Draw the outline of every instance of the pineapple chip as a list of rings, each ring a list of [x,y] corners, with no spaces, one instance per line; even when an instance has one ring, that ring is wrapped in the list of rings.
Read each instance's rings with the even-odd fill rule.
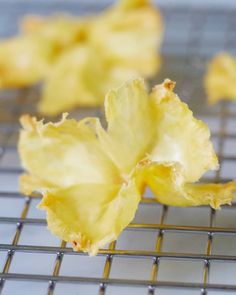
[[[100,52],[105,55],[108,62],[115,67],[134,69],[141,77],[150,77],[156,74],[160,66],[160,57],[158,53],[161,44],[163,28],[161,15],[154,5],[153,7],[149,0],[133,0],[129,1],[125,0],[121,0],[115,5],[98,15],[92,26],[90,34],[90,41],[96,48]]]
[[[223,99],[227,99],[236,100],[236,89],[235,85],[236,81],[236,58],[229,54],[225,53],[220,53],[213,58],[210,62],[208,68],[205,78],[205,86],[208,99],[210,104],[214,104]]]
[[[210,141],[210,133],[207,126],[202,122],[194,118],[187,105],[181,101],[173,91],[175,83],[165,79],[163,84],[155,86],[149,95],[142,79],[135,79],[108,93],[105,102],[105,111],[107,122],[107,129],[102,128],[98,118],[86,118],[78,122],[71,119],[67,119],[65,114],[60,122],[45,124],[33,117],[26,115],[21,118],[23,128],[20,133],[19,150],[23,166],[28,172],[20,178],[20,187],[22,192],[28,194],[34,191],[42,192],[43,198],[38,207],[47,211],[47,220],[49,229],[63,240],[72,243],[74,250],[81,250],[93,255],[107,243],[116,239],[121,232],[133,219],[139,203],[146,187],[150,187],[159,202],[167,205],[186,206],[210,205],[214,208],[218,208],[223,204],[230,204],[236,189],[236,182],[231,182],[224,184],[206,184],[196,183],[206,171],[218,169],[218,161]]]
[[[55,61],[61,53],[79,43],[84,41],[86,34],[86,28],[88,31],[88,26],[87,22],[77,21],[69,17],[63,16],[57,16],[45,20],[39,17],[33,16],[28,16],[23,19],[21,26],[23,34],[0,42],[0,88],[10,88],[30,86],[35,84],[43,80],[48,76]]]
[[[0,46],[0,88],[26,86],[34,84],[43,80],[42,96],[38,105],[39,112],[46,115],[55,115],[79,106],[96,106],[101,105],[108,90],[121,84],[129,79],[140,76],[147,78],[156,74],[160,66],[160,57],[158,52],[162,38],[162,20],[158,9],[150,4],[149,0],[121,0],[115,5],[100,13],[91,16],[75,18],[64,15],[57,15],[53,17],[43,18],[35,16],[27,16],[22,20],[21,29],[22,35],[6,42]]]
[[[158,10],[150,5],[149,1],[133,0],[132,1],[122,0],[106,11],[87,21],[90,26],[87,43],[86,41],[84,45],[80,44],[65,52],[57,61],[46,79],[41,100],[39,104],[39,112],[46,115],[55,115],[64,111],[72,109],[78,106],[97,106],[103,103],[105,94],[110,89],[118,86],[125,81],[138,76],[149,77],[153,76],[158,70],[160,66],[160,58],[157,52],[160,46],[162,33],[162,24],[160,14]]]

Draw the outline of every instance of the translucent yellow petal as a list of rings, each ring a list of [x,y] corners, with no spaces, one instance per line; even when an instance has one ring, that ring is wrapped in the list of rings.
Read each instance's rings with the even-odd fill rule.
[[[206,75],[205,76],[205,87],[209,103],[213,104],[218,102],[219,100],[226,99],[236,100],[236,87],[235,83],[236,79],[236,58],[229,54],[225,53],[222,53],[215,56],[209,63]]]
[[[190,183],[186,182],[183,176],[183,168],[179,163],[169,162],[144,163],[145,164],[140,164],[136,172],[138,178],[140,183],[143,182],[150,187],[159,202],[167,205],[178,206],[190,206],[209,205],[213,208],[217,209],[224,204],[230,204],[234,197],[234,193],[236,193],[236,181],[229,182],[224,184],[202,183]]]
[[[25,36],[23,37],[18,37],[6,40],[0,43],[0,88],[22,87],[34,84],[42,80],[49,69],[53,54],[53,50],[52,46],[43,39],[39,37],[35,36]]]
[[[47,218],[48,226],[51,232],[68,242],[72,243],[74,250],[88,251],[90,255],[96,255],[97,251],[108,243],[116,239],[120,233],[131,221],[134,217],[140,198],[140,194],[132,180],[126,185],[120,186],[97,184],[84,184],[64,189],[53,190],[45,194],[39,206],[38,207],[47,211]]]
[[[55,124],[51,123],[43,124],[44,123],[26,115],[20,119],[24,129],[20,132],[19,150],[23,166],[32,176],[31,178],[23,178],[21,186],[24,192],[29,193],[29,189],[32,188],[32,184],[37,183],[33,190],[39,189],[38,183],[41,183],[41,190],[53,187],[65,187],[82,183],[113,183],[118,184],[120,180],[118,172],[114,165],[104,152],[97,138],[96,130],[101,128],[97,119],[87,118],[79,122],[72,120],[67,120],[64,115],[61,121]]]
[[[159,57],[157,54],[162,38],[162,20],[159,12],[156,7],[151,5],[149,1],[131,0],[133,1],[122,1],[103,12],[96,20],[93,24],[90,37],[91,41],[99,51],[104,53],[111,64],[136,70],[140,76],[149,77],[153,75],[158,71],[160,63]]]
[[[44,114],[50,115],[54,115],[78,106],[95,106],[101,104],[104,98],[104,85],[107,73],[105,66],[102,61],[102,57],[98,58],[95,51],[91,47],[84,45],[77,46],[61,55],[54,65],[50,73],[46,79],[41,100],[39,104],[39,111]]]
[[[152,161],[165,162],[177,162],[181,164],[183,168],[183,175],[185,180],[192,182],[197,181],[204,173],[210,169],[218,169],[218,162],[211,142],[210,141],[210,132],[206,124],[201,121],[194,118],[192,112],[185,103],[180,100],[173,90],[175,84],[169,80],[165,80],[163,84],[156,86],[151,93],[151,97],[156,117],[156,136],[154,146],[149,156]]]
[[[107,154],[109,154],[116,165],[120,170],[122,174],[128,175],[135,166],[138,161],[144,158],[152,145],[155,134],[155,120],[150,100],[143,79],[136,79],[124,84],[116,90],[112,90],[107,94],[105,102],[105,113],[108,124],[107,132],[103,131],[99,132],[100,137],[99,137]]]

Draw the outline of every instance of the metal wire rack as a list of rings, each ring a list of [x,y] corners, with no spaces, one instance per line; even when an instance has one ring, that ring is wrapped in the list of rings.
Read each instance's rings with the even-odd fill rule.
[[[70,246],[52,236],[46,230],[45,216],[34,208],[39,199],[20,195],[17,190],[17,177],[22,171],[18,159],[16,147],[19,115],[26,112],[35,113],[34,104],[38,97],[38,89],[25,89],[0,93],[0,269],[0,293],[5,295],[18,294],[113,294],[206,294],[225,294],[231,291],[236,295],[236,205],[224,206],[220,212],[206,207],[194,208],[174,208],[161,205],[146,196],[140,205],[135,219],[122,234],[117,241],[110,244],[107,248],[100,251],[98,257],[90,258],[83,253],[74,253]],[[166,34],[162,50],[163,58],[162,72],[154,79],[153,83],[161,82],[165,76],[177,81],[177,93],[186,100],[197,116],[206,121],[212,130],[212,138],[219,157],[222,169],[217,172],[207,174],[205,179],[213,181],[225,181],[236,176],[236,103],[223,103],[211,108],[207,107],[202,84],[202,78],[208,57],[220,50],[225,50],[234,53],[236,49],[235,27],[236,23],[236,10],[206,7],[200,8],[165,6],[162,9],[166,26]],[[55,7],[55,2],[33,1],[29,3],[25,1],[14,2],[0,1],[0,36],[7,36],[15,32],[17,18],[26,13],[33,12],[44,14],[52,12]],[[57,10],[80,13],[102,9],[105,3],[85,2],[79,4],[75,1],[57,1]],[[78,117],[90,114],[100,115],[98,110],[84,110],[72,114]]]

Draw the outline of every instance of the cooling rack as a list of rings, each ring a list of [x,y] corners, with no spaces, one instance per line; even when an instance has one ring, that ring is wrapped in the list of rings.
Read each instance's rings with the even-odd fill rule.
[[[44,214],[35,208],[40,198],[32,199],[17,192],[17,178],[22,171],[17,154],[16,145],[19,127],[18,118],[21,113],[36,113],[34,103],[39,97],[39,88],[0,92],[0,269],[0,293],[5,295],[20,294],[61,294],[97,294],[104,295],[133,294],[137,295],[146,294],[225,294],[229,292],[236,294],[236,204],[225,206],[218,212],[207,207],[189,208],[179,208],[163,206],[152,200],[147,192],[133,221],[116,241],[100,251],[98,257],[90,258],[86,254],[73,252],[70,246],[54,237],[47,231]],[[236,13],[235,9],[203,7],[177,6],[162,6],[166,32],[162,49],[163,61],[162,71],[151,83],[157,83],[168,77],[177,82],[176,91],[190,106],[194,111],[195,115],[208,123],[212,132],[212,139],[221,164],[221,170],[206,175],[205,180],[217,181],[226,181],[236,176],[236,103],[222,103],[210,108],[206,106],[202,82],[207,59],[222,49],[236,54]],[[55,9],[76,13],[93,12],[101,9],[106,5],[102,2],[52,1],[31,1],[0,1],[0,33],[3,38],[16,32],[17,24],[16,19],[26,13],[33,12],[41,14],[51,13]],[[73,112],[72,116],[81,117],[89,115],[100,115],[100,110],[83,110]]]

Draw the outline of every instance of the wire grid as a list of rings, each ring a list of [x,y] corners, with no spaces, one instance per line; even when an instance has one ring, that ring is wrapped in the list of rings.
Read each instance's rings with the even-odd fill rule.
[[[0,99],[0,241],[0,266],[2,270],[0,284],[0,293],[7,295],[16,293],[21,294],[135,294],[212,294],[220,290],[224,294],[230,291],[236,293],[236,284],[234,276],[236,269],[236,228],[235,224],[236,204],[229,206],[223,206],[222,210],[217,212],[207,207],[193,208],[174,208],[160,205],[149,197],[149,191],[140,205],[135,219],[115,242],[99,252],[98,257],[90,258],[84,253],[76,253],[63,241],[59,241],[46,232],[46,223],[44,215],[36,211],[35,206],[39,199],[20,195],[17,190],[16,179],[22,171],[17,156],[16,146],[18,129],[18,116],[24,112],[35,113],[34,102],[38,99],[39,93],[38,88],[2,92]],[[219,181],[226,181],[235,176],[236,146],[236,106],[232,103],[222,103],[214,107],[208,108],[205,103],[205,96],[202,87],[202,76],[204,72],[207,58],[216,52],[223,49],[234,53],[236,40],[234,29],[236,23],[235,10],[205,8],[175,7],[162,7],[166,25],[166,33],[163,48],[163,63],[162,72],[151,82],[156,83],[167,77],[177,81],[177,93],[186,100],[197,116],[206,121],[212,130],[212,138],[217,151],[222,169],[214,173],[207,174],[204,180]],[[5,21],[3,36],[13,33],[16,27],[12,19],[28,12],[49,13],[55,8],[46,3],[39,5],[35,3],[10,6],[4,2],[0,11],[1,21]],[[61,2],[57,9],[75,12],[94,11],[101,8],[94,4],[77,6],[78,4],[72,1],[68,4]],[[99,110],[84,110],[71,114],[78,118],[88,115],[100,115]],[[7,14],[11,6],[11,16]],[[5,236],[10,236],[2,242]]]

